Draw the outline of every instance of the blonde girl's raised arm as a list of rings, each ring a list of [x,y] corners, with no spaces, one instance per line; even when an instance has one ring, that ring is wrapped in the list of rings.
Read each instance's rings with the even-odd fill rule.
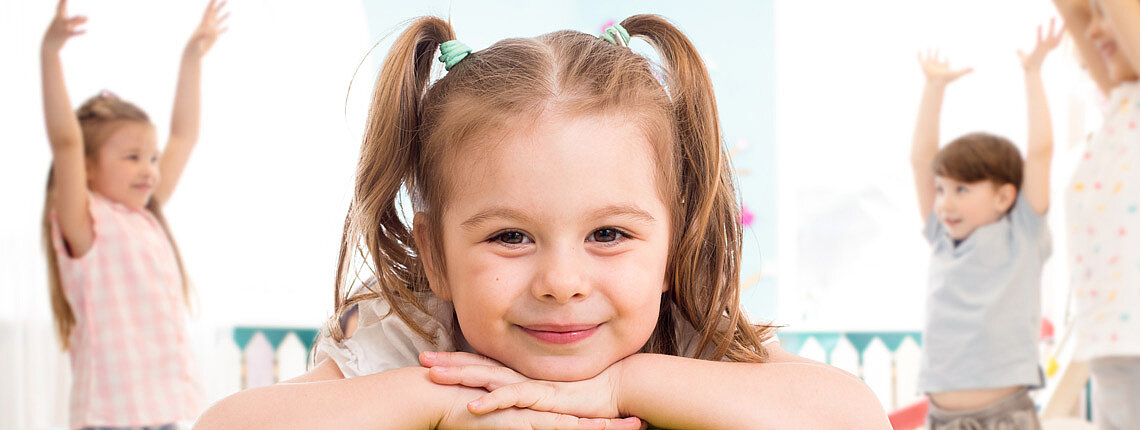
[[[201,101],[200,103],[201,61],[221,33],[225,31],[224,23],[229,13],[221,14],[226,1],[211,0],[204,13],[201,21],[188,42],[183,52],[172,113],[171,134],[160,160],[159,171],[162,176],[153,196],[161,205],[168,201],[181,176],[199,136]]]
[[[88,211],[87,170],[83,136],[78,120],[72,109],[65,82],[59,53],[65,42],[72,37],[83,33],[79,26],[86,22],[86,17],[81,16],[67,17],[67,0],[61,0],[52,21],[44,35],[41,51],[41,63],[43,102],[46,129],[53,156],[52,167],[52,186],[48,196],[56,212],[61,232],[73,257],[83,256],[90,248],[94,238],[92,222]]]
[[[1095,82],[1102,93],[1106,94],[1111,90],[1112,85],[1108,76],[1107,67],[1087,33],[1091,17],[1088,0],[1053,0],[1054,4],[1064,21],[1064,25],[1072,38],[1087,71],[1091,79]]]
[[[932,163],[938,151],[940,128],[940,117],[946,85],[973,70],[969,68],[955,70],[950,68],[948,60],[940,59],[937,51],[928,51],[924,54],[919,52],[918,59],[925,77],[925,83],[914,132],[911,155],[911,160],[921,219],[925,220],[933,210],[936,193]]]

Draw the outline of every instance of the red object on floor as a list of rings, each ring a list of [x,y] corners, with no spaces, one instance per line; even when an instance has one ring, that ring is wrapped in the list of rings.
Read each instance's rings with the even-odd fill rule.
[[[888,414],[891,425],[894,430],[910,430],[919,428],[923,426],[928,410],[928,400],[924,396],[922,399],[911,404],[895,410]]]

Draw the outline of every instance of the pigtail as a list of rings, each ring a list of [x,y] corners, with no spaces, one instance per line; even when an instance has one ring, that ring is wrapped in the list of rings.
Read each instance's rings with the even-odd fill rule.
[[[635,15],[620,23],[632,36],[644,38],[657,50],[663,63],[665,82],[672,104],[676,138],[673,150],[676,182],[680,197],[673,224],[673,253],[666,275],[672,285],[663,302],[662,318],[667,318],[667,302],[671,302],[701,334],[697,356],[703,356],[706,348],[713,347],[713,358],[726,357],[732,361],[759,362],[767,360],[767,351],[761,344],[761,337],[768,337],[769,326],[753,326],[742,312],[740,301],[740,261],[742,237],[739,207],[734,188],[730,163],[723,144],[712,83],[702,59],[689,39],[666,19],[655,15]],[[674,324],[658,324],[658,331],[673,330]],[[667,333],[655,333],[654,338],[666,338]]]
[[[355,192],[346,217],[338,260],[334,295],[335,313],[327,325],[332,339],[339,341],[345,337],[340,323],[341,317],[359,302],[380,297],[387,301],[396,315],[423,338],[435,342],[430,334],[413,321],[405,304],[410,304],[416,311],[427,312],[414,293],[428,291],[426,276],[418,255],[410,227],[400,219],[400,189],[415,190],[414,171],[420,157],[421,143],[420,128],[423,98],[435,60],[434,55],[441,43],[454,39],[454,33],[449,23],[436,17],[422,17],[412,21],[391,47],[376,81],[356,174]],[[353,262],[359,253],[376,278],[379,291],[366,284],[363,291],[355,291],[357,278],[353,270]]]

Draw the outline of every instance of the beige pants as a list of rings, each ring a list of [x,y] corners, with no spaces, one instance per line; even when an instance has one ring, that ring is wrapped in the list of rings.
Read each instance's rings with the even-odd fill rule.
[[[1028,395],[1028,388],[1023,388],[1015,393],[995,403],[976,410],[962,411],[945,411],[930,403],[926,421],[926,429],[931,430],[1040,430],[1040,426],[1035,405]]]

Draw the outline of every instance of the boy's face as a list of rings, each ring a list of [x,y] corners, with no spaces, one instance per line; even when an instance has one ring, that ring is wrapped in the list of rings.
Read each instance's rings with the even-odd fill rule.
[[[986,180],[968,183],[941,176],[935,176],[936,191],[934,209],[938,218],[952,239],[959,240],[965,239],[979,227],[1000,220],[1013,203],[1016,191],[1011,184],[996,186],[992,181]]]
[[[561,381],[579,380],[593,377],[615,362],[639,351],[651,335],[658,320],[662,292],[668,288],[665,277],[670,241],[670,213],[660,197],[654,151],[634,122],[614,116],[561,116],[544,114],[528,129],[492,136],[493,140],[463,144],[476,155],[453,161],[449,170],[453,183],[442,218],[445,271],[442,278],[428,270],[433,292],[452,303],[465,338],[475,350],[531,378]],[[416,236],[421,250],[427,240],[423,222],[416,221]]]

